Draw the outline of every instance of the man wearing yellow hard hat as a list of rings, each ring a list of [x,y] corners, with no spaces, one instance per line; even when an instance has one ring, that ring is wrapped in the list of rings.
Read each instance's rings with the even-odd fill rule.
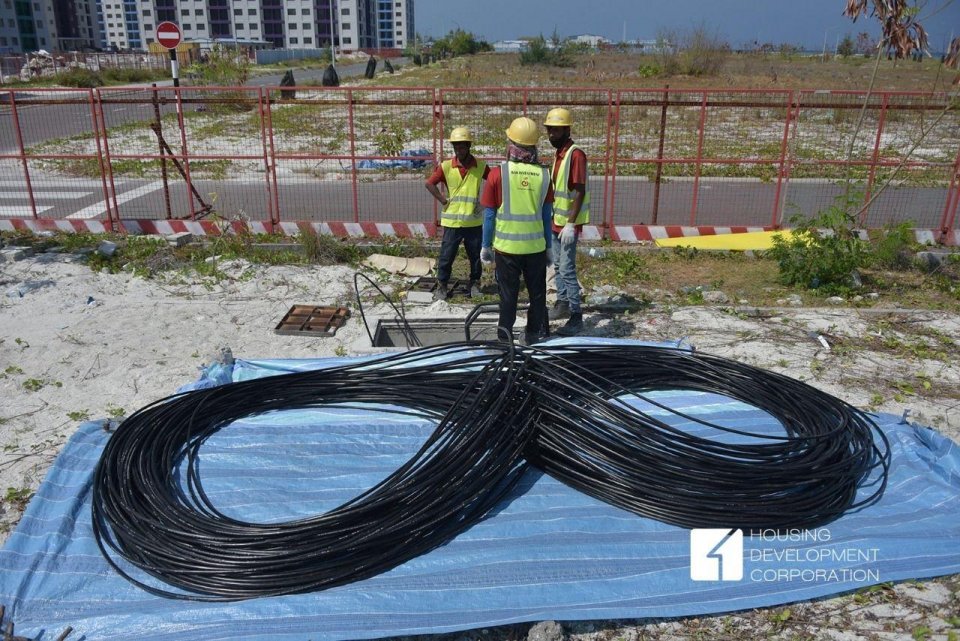
[[[438,286],[434,293],[434,300],[445,300],[448,296],[448,285],[453,265],[462,240],[470,263],[470,296],[478,295],[482,266],[480,257],[483,222],[478,202],[482,181],[488,177],[489,169],[484,161],[476,159],[471,153],[472,134],[466,127],[455,127],[451,133],[449,140],[453,147],[454,157],[441,163],[425,183],[425,187],[442,206],[440,221],[443,233],[437,270]],[[446,195],[440,191],[439,184],[444,184]]]
[[[506,161],[492,168],[480,198],[484,213],[481,259],[487,264],[495,264],[500,300],[498,327],[502,340],[512,333],[516,318],[521,274],[527,289],[529,304],[524,339],[525,344],[537,343],[549,336],[546,302],[546,271],[551,259],[549,253],[552,240],[550,229],[553,195],[549,172],[538,163],[537,144],[540,134],[536,122],[525,116],[513,120],[506,133],[508,140]]]
[[[581,293],[576,270],[576,244],[584,224],[589,222],[590,208],[590,198],[587,189],[587,160],[585,152],[573,142],[570,135],[572,123],[570,112],[562,107],[549,110],[544,123],[551,144],[556,150],[552,173],[552,181],[555,192],[551,230],[553,239],[552,250],[556,273],[557,301],[549,313],[549,320],[569,319],[556,333],[562,336],[573,336],[583,330],[581,303]]]

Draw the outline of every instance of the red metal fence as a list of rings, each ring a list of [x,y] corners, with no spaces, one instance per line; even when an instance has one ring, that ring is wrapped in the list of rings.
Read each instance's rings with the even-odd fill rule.
[[[136,228],[132,221],[228,221],[262,230],[305,221],[343,234],[433,234],[439,211],[422,184],[439,158],[452,154],[443,136],[456,125],[474,130],[474,154],[493,162],[504,157],[505,129],[516,115],[527,114],[539,121],[552,106],[564,105],[574,113],[573,138],[588,152],[593,223],[599,235],[628,239],[639,226],[780,227],[794,215],[811,216],[843,199],[852,199],[865,228],[908,220],[940,242],[955,242],[960,188],[960,114],[943,94],[888,92],[866,96],[860,92],[739,90],[488,88],[234,88],[167,88],[0,91],[0,186],[0,229],[28,221],[68,221],[75,229],[98,222],[107,228]],[[544,135],[540,147],[542,161],[553,155]]]
[[[0,87],[6,84],[13,85],[12,80],[28,80],[43,76],[55,75],[79,67],[95,71],[110,69],[165,69],[169,67],[169,56],[165,53],[106,53],[61,52],[46,55],[26,54],[0,56]]]

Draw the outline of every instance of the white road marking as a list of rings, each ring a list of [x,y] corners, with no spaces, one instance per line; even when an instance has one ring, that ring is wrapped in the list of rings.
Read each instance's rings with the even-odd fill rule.
[[[60,191],[56,192],[46,191],[34,191],[33,193],[35,200],[71,200],[87,196],[93,192],[81,192],[67,193]],[[4,191],[0,191],[0,199],[24,198],[28,198],[27,191],[16,192]]]
[[[157,181],[118,195],[116,199],[117,204],[121,204],[130,201],[157,190],[163,188],[163,181]],[[88,219],[101,217],[107,213],[107,202],[101,201],[97,204],[85,207],[66,217],[68,219]]]
[[[0,206],[0,216],[9,217],[32,217],[33,215],[29,205],[24,205],[22,206]],[[37,206],[37,212],[38,214],[50,209],[52,209],[52,206]]]

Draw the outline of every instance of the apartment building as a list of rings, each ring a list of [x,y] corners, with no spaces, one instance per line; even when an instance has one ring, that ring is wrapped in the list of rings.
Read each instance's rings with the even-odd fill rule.
[[[323,48],[334,42],[343,53],[370,48],[403,48],[414,39],[414,0],[0,0],[0,52],[18,53],[38,50],[74,50],[90,48],[129,50],[144,50],[155,38],[156,25],[170,20],[180,26],[185,40],[213,40],[220,38],[268,42],[278,48]]]
[[[31,52],[43,49],[49,51],[70,51],[94,48],[98,41],[95,0],[0,0],[0,53],[12,53]]]

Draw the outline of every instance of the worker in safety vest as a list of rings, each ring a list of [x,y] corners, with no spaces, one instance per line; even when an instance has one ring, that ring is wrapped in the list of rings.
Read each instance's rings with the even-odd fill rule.
[[[540,135],[536,123],[528,117],[514,119],[507,131],[507,161],[492,167],[480,200],[484,212],[482,261],[487,264],[495,263],[500,302],[498,329],[501,339],[510,340],[516,317],[521,273],[529,296],[529,307],[524,338],[527,345],[535,343],[549,337],[546,303],[546,270],[552,259],[549,252],[552,240],[550,226],[552,213],[553,191],[548,170],[538,164],[537,144]]]
[[[466,127],[456,127],[451,133],[449,140],[454,150],[454,157],[442,162],[426,182],[425,187],[442,206],[440,224],[444,230],[437,269],[438,286],[434,293],[434,300],[445,300],[448,296],[448,286],[453,264],[462,240],[470,263],[470,296],[479,295],[478,285],[482,272],[480,256],[483,221],[478,201],[482,182],[489,175],[489,167],[481,160],[477,160],[471,153],[472,134]],[[446,195],[439,188],[440,184],[444,184]]]
[[[581,293],[576,270],[576,245],[584,224],[589,223],[590,209],[590,197],[587,188],[587,161],[585,152],[573,142],[570,136],[572,121],[570,112],[563,108],[554,108],[549,111],[544,122],[551,145],[557,150],[552,172],[552,180],[555,196],[551,229],[553,242],[552,255],[556,270],[557,301],[549,313],[549,320],[568,318],[567,323],[555,331],[560,336],[574,336],[584,329],[581,305]]]

